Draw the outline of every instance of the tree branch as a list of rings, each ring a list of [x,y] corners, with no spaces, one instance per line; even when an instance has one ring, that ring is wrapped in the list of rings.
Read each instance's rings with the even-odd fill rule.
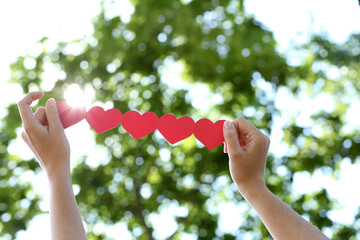
[[[144,227],[149,240],[154,240],[152,233],[153,232],[151,228],[147,226],[144,216],[143,217],[144,206],[141,201],[140,188],[140,183],[136,180],[134,178],[134,188],[136,199],[136,209],[134,209],[134,215],[137,216],[141,223]]]

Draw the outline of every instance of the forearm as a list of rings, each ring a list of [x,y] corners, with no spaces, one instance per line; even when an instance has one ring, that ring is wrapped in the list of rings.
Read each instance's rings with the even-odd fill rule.
[[[85,231],[80,214],[73,191],[72,186],[71,180],[70,176],[62,177],[53,176],[49,178],[50,188],[50,212],[51,230],[52,240],[65,240],[76,239],[83,240],[87,239]]]
[[[325,235],[310,223],[305,220],[297,213],[289,207],[276,196],[264,185],[257,188],[250,188],[246,191],[242,191],[243,196],[256,211],[272,236],[277,240],[283,240],[292,239],[296,240],[321,239],[328,239]]]

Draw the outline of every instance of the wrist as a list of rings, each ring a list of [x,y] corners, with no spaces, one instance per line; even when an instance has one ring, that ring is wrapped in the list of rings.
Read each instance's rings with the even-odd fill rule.
[[[49,159],[49,158],[45,160],[47,161],[42,161],[43,163],[43,169],[48,177],[49,181],[56,180],[67,180],[71,178],[70,167],[70,160],[67,158],[55,158]]]
[[[71,178],[49,178],[49,186],[50,194],[55,194],[53,193],[64,195],[74,195],[73,190],[73,188]]]
[[[70,171],[46,171],[47,175],[49,182],[49,183],[51,186],[56,185],[60,185],[58,184],[65,185],[63,184],[72,185],[72,183]]]
[[[250,181],[245,184],[236,184],[236,186],[238,190],[244,198],[248,199],[256,197],[257,195],[262,193],[263,192],[268,190],[264,180],[263,179],[259,179],[259,180]]]

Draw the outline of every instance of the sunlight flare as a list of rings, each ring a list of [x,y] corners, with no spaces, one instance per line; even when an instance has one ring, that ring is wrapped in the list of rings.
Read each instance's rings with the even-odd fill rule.
[[[77,107],[84,106],[87,110],[91,107],[90,103],[94,96],[94,89],[85,87],[85,90],[82,90],[79,85],[75,84],[70,84],[67,88],[64,93],[64,97],[67,103],[72,106]]]

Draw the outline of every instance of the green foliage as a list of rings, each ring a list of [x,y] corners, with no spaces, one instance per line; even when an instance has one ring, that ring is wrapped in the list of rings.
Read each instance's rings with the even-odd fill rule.
[[[325,190],[306,195],[294,196],[290,189],[294,173],[301,171],[312,172],[320,168],[335,172],[343,158],[350,158],[353,163],[360,154],[358,131],[345,132],[341,130],[346,121],[343,116],[350,103],[343,100],[347,94],[345,86],[350,83],[358,94],[360,86],[358,82],[360,49],[359,36],[353,36],[346,45],[339,46],[317,36],[306,46],[302,46],[310,52],[305,62],[297,67],[288,65],[285,58],[277,53],[275,41],[271,33],[244,12],[241,1],[191,1],[185,5],[182,1],[170,0],[162,1],[145,0],[133,2],[135,10],[129,22],[122,22],[120,16],[108,19],[104,11],[94,19],[94,34],[90,37],[78,40],[73,43],[60,43],[54,51],[45,50],[38,56],[33,57],[37,63],[35,69],[25,69],[24,59],[30,56],[20,57],[12,65],[12,81],[20,84],[26,93],[32,85],[41,88],[42,76],[49,64],[62,72],[53,89],[38,103],[42,106],[49,96],[62,101],[64,89],[72,83],[78,84],[83,88],[94,88],[96,93],[95,101],[104,102],[110,101],[123,113],[132,109],[155,112],[159,117],[168,112],[180,116],[190,116],[196,119],[207,117],[214,121],[224,117],[235,120],[247,108],[255,108],[255,114],[247,116],[257,126],[269,134],[274,116],[281,114],[274,104],[274,99],[256,83],[262,80],[269,84],[275,94],[279,86],[293,90],[295,97],[304,91],[314,95],[324,91],[334,96],[336,103],[333,112],[321,112],[314,116],[314,124],[324,129],[322,136],[315,136],[310,129],[298,124],[295,116],[284,128],[284,142],[290,145],[295,144],[297,152],[279,157],[269,156],[266,177],[269,188],[277,195],[302,215],[307,216],[313,224],[322,229],[333,225],[327,214],[334,205]],[[81,213],[88,226],[90,240],[110,239],[105,235],[94,232],[95,223],[113,224],[122,221],[138,239],[153,239],[153,224],[148,217],[153,213],[158,213],[172,204],[187,208],[187,216],[176,216],[178,227],[170,238],[181,239],[182,233],[193,233],[200,239],[235,239],[232,234],[224,233],[218,227],[218,214],[209,210],[209,198],[218,204],[224,201],[240,202],[244,201],[231,184],[228,168],[228,159],[220,147],[210,151],[197,146],[193,136],[177,146],[172,146],[154,133],[136,142],[120,127],[96,136],[97,145],[104,147],[109,154],[109,159],[99,159],[100,166],[94,169],[86,163],[84,155],[72,172],[73,182],[81,187],[77,199]],[[19,181],[21,172],[39,170],[36,161],[22,161],[17,157],[8,154],[6,148],[16,136],[15,131],[21,124],[15,105],[8,107],[9,114],[2,121],[0,153],[0,182],[0,218],[5,212],[12,216],[10,220],[0,222],[0,235],[9,234],[14,237],[17,231],[25,228],[28,221],[39,213],[38,196],[31,197],[31,184]],[[174,88],[161,78],[167,62],[181,63],[184,67],[181,76],[185,84],[205,84],[209,89],[209,94],[221,96],[221,102],[212,102],[210,110],[194,109],[189,98],[190,87]],[[258,219],[246,211],[243,215],[245,220],[236,234],[251,233],[254,239],[271,239],[268,232]],[[349,239],[360,232],[338,225],[333,239]],[[335,66],[347,73],[330,80],[325,67],[314,70],[314,63],[325,63],[319,66]],[[214,184],[221,176],[229,180],[220,189],[215,189]],[[146,198],[140,194],[143,187],[151,188],[151,195]],[[70,44],[78,44],[83,50],[72,53],[69,49]],[[277,175],[276,171],[281,165],[289,172],[283,176]],[[26,207],[20,203],[27,198],[31,204]],[[164,158],[161,153],[169,153],[170,159]],[[342,144],[347,140],[352,142],[351,146]],[[226,193],[224,189],[229,189],[232,194]],[[46,45],[47,38],[40,42]]]
[[[24,179],[24,175],[31,175],[39,169],[38,164],[34,161],[27,162],[14,155],[10,155],[7,151],[7,147],[16,136],[15,130],[18,126],[19,128],[20,118],[18,114],[8,114],[2,121],[7,125],[0,127],[0,199],[0,214],[1,218],[0,225],[0,236],[7,234],[13,236],[18,230],[26,228],[25,224],[33,218],[36,214],[40,213],[39,205],[39,198],[34,192],[30,183]],[[8,108],[9,113],[16,113],[17,108],[14,104]]]

